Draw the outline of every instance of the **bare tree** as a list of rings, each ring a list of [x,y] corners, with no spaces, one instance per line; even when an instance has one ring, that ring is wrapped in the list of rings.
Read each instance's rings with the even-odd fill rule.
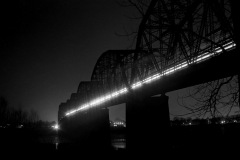
[[[31,111],[30,109],[29,120],[31,123],[37,123],[35,122],[39,121],[39,117],[38,113],[34,110],[32,109]]]
[[[2,123],[6,123],[6,115],[8,107],[8,105],[7,101],[4,97],[0,97],[0,125]]]
[[[229,77],[213,81],[198,85],[189,89],[186,95],[182,95],[178,97],[178,101],[180,105],[189,111],[188,113],[181,115],[184,116],[188,115],[191,116],[195,116],[204,118],[205,117],[210,117],[214,118],[220,116],[227,116],[231,113],[240,111],[239,110],[239,89],[238,84],[239,86],[238,77],[236,76],[233,76]]]
[[[13,125],[28,124],[30,123],[33,124],[39,121],[39,117],[38,113],[34,110],[30,110],[30,112],[26,112],[28,111],[21,109],[24,108],[20,105],[17,109],[15,108],[9,107],[8,104],[7,100],[3,97],[0,97],[0,124],[3,125],[9,124]]]
[[[239,76],[232,76],[229,77],[213,81],[198,85],[189,89],[186,95],[179,96],[178,100],[180,105],[187,109],[188,113],[178,116],[187,116],[208,117],[227,116],[233,112],[239,111]],[[130,7],[134,8],[138,11],[138,15],[134,15],[131,17],[128,16],[128,18],[137,20],[141,20],[145,15],[151,1],[152,0],[118,0],[119,4],[124,7]],[[134,36],[133,43],[134,43],[136,39],[137,35],[137,31],[127,32],[126,30],[126,34],[122,36]],[[236,36],[235,41],[237,42],[238,35]]]
[[[133,12],[133,15],[124,15],[130,20],[132,20],[136,22],[136,23],[140,23],[140,22],[144,16],[147,9],[148,8],[151,1],[152,0],[118,0],[116,1],[121,7],[125,7],[133,9],[136,12]],[[129,49],[134,49],[135,46],[134,45],[137,39],[138,33],[138,29],[137,27],[133,29],[130,30],[128,26],[126,30],[125,26],[123,29],[123,33],[115,33],[117,36],[122,37],[126,37],[131,40],[131,44],[126,48]]]

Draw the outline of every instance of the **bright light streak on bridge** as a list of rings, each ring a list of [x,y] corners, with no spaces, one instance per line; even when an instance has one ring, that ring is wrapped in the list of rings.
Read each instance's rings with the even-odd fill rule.
[[[175,66],[170,68],[163,71],[162,74],[158,73],[151,76],[141,81],[139,81],[131,85],[131,89],[136,89],[142,87],[143,85],[151,82],[161,78],[162,76],[167,75],[168,75],[175,72],[176,71],[186,68],[189,64],[198,63],[204,61],[208,59],[212,56],[220,54],[222,51],[223,50],[219,47],[218,46],[215,50],[215,52],[211,53],[207,52],[200,55],[196,58],[193,59],[189,62],[185,61]],[[94,99],[88,103],[82,105],[76,109],[66,113],[65,116],[69,116],[72,115],[77,112],[86,110],[91,108],[96,107],[101,104],[112,99],[127,93],[128,92],[128,88],[125,87],[115,92],[107,94],[107,95]],[[223,47],[226,51],[227,50],[232,48],[236,46],[236,45],[233,41],[223,45]]]

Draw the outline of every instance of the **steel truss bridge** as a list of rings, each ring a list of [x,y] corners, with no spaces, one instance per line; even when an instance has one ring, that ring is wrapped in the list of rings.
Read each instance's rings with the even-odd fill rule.
[[[80,82],[77,92],[72,94],[70,99],[66,103],[62,103],[59,107],[59,120],[75,115],[80,112],[95,108],[106,107],[126,102],[130,95],[145,94],[150,95],[159,94],[223,77],[239,73],[235,64],[238,63],[238,54],[236,51],[237,41],[235,20],[233,15],[235,10],[232,1],[228,0],[152,0],[149,4],[139,26],[137,37],[136,45],[134,50],[110,50],[103,53],[99,58],[92,73],[91,81]]]

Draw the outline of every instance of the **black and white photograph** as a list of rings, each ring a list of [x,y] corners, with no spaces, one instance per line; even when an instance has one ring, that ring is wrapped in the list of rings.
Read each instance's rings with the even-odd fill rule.
[[[10,0],[1,2],[0,17],[1,24],[0,35],[0,159],[18,158],[43,159],[108,159],[112,160],[139,159],[219,159],[225,156],[229,159],[238,155],[240,148],[240,108],[239,104],[240,56],[238,44],[240,37],[240,6],[237,0]]]

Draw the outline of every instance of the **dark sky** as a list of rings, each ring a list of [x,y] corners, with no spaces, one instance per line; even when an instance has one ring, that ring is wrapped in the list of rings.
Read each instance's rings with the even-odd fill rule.
[[[89,81],[95,64],[99,56],[104,52],[110,49],[126,49],[131,44],[132,40],[125,37],[119,37],[114,33],[124,33],[125,28],[129,31],[137,29],[137,22],[126,18],[126,15],[133,15],[135,11],[129,8],[125,8],[118,5],[115,0],[21,0],[13,1],[1,2],[1,22],[0,51],[1,55],[0,60],[0,72],[1,76],[0,83],[0,96],[4,96],[9,102],[11,106],[18,107],[22,107],[28,110],[33,109],[38,112],[42,120],[53,121],[57,121],[57,113],[59,104],[66,101],[70,97],[71,93],[76,92],[80,81]],[[124,110],[119,107],[114,107],[110,112],[111,120],[117,117],[124,118],[123,114]]]

